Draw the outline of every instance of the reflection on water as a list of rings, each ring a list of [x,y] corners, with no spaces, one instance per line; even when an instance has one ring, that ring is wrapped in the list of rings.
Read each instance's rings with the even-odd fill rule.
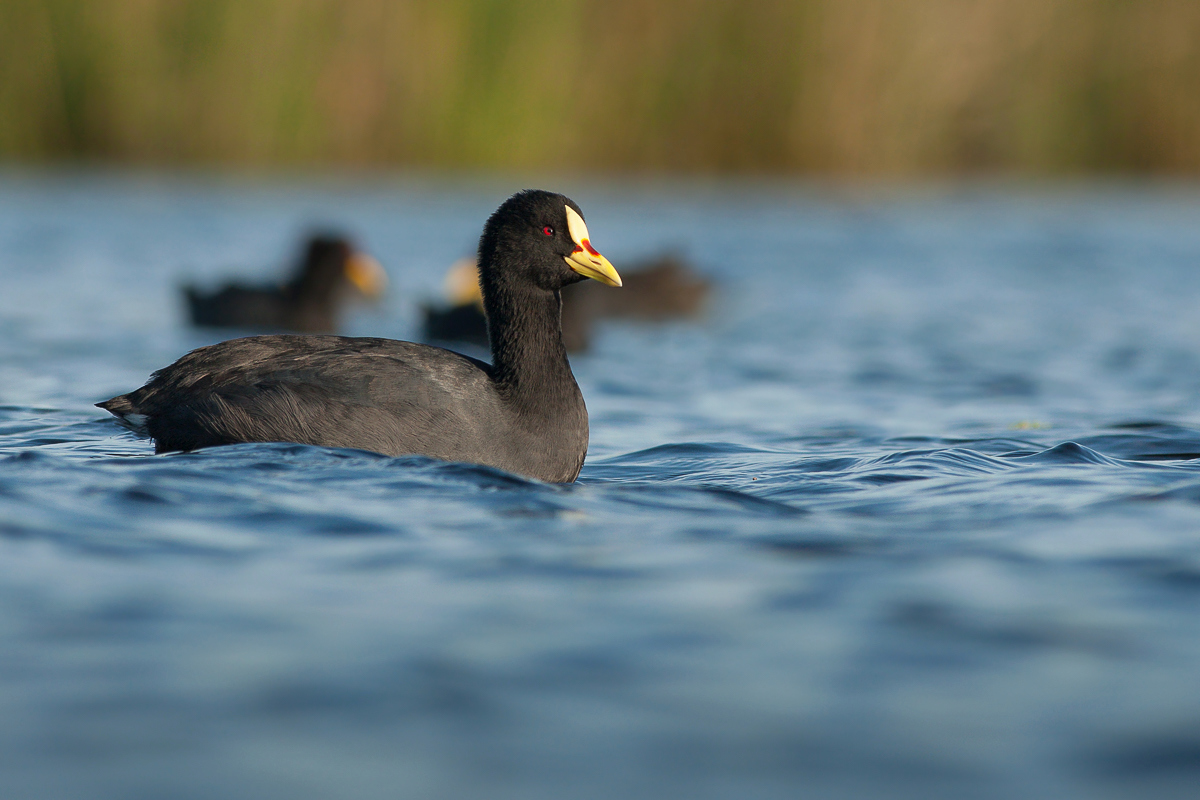
[[[159,458],[90,403],[139,385],[152,369],[213,338],[184,329],[177,286],[251,263],[273,273],[295,232],[316,221],[346,226],[388,266],[395,288],[382,311],[361,310],[350,332],[411,338],[419,301],[438,292],[443,268],[471,248],[483,219],[512,186],[306,182],[224,183],[173,179],[11,175],[0,187],[0,787],[5,797],[798,797],[1187,797],[1200,773],[1200,355],[1200,194],[1179,190],[920,192],[865,198],[770,186],[560,186],[584,206],[597,243],[615,263],[677,248],[716,281],[718,295],[707,320],[659,327],[609,322],[574,365],[592,414],[592,451],[577,485],[552,487],[483,468],[290,445],[247,445]]]

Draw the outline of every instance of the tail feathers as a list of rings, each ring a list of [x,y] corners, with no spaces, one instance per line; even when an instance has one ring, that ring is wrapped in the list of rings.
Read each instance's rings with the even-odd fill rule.
[[[97,406],[119,416],[124,413],[132,412],[134,408],[131,400],[128,395],[120,395],[105,401],[94,404]]]
[[[121,395],[99,403],[95,405],[108,411],[114,415],[123,426],[142,436],[150,436],[147,426],[148,418],[145,414],[138,413],[128,395]]]

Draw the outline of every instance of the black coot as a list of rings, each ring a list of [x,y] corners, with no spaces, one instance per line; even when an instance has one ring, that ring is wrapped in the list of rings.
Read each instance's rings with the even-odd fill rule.
[[[711,290],[710,282],[674,256],[667,255],[632,268],[623,275],[624,290],[619,293],[607,292],[594,283],[569,287],[563,291],[562,329],[564,342],[569,352],[583,352],[589,348],[592,328],[596,321],[609,318],[622,318],[646,321],[658,321],[697,316],[703,311]],[[422,307],[424,337],[429,340],[456,341],[487,347],[486,320],[477,296],[471,297],[456,287],[452,304],[441,308],[426,304]],[[452,283],[462,283],[460,273],[469,267],[473,277],[474,263],[456,265],[451,272]]]
[[[232,340],[196,350],[156,373],[143,388],[98,404],[136,430],[155,438],[157,453],[241,442],[293,442],[364,449],[392,455],[421,454],[445,460],[479,463],[552,482],[573,482],[583,464],[588,442],[588,418],[583,398],[570,370],[560,328],[560,288],[589,277],[614,287],[622,284],[611,264],[592,247],[579,207],[562,195],[529,189],[508,199],[486,222],[479,245],[480,281],[490,323],[492,365],[442,349],[401,341],[330,336],[263,336]]]
[[[356,292],[368,298],[378,297],[386,286],[386,276],[378,262],[356,249],[343,237],[332,235],[319,235],[310,237],[295,275],[283,285],[258,287],[231,283],[208,295],[189,285],[184,291],[193,324],[206,327],[223,327],[311,333],[329,333],[337,330],[337,312],[349,293]]]

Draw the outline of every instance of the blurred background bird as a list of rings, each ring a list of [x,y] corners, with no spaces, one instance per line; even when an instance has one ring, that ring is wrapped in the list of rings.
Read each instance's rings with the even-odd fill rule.
[[[285,283],[274,286],[249,286],[232,282],[209,294],[189,285],[183,289],[192,323],[197,326],[314,333],[331,333],[338,330],[339,309],[355,296],[371,300],[381,297],[387,286],[387,275],[376,259],[359,250],[341,235],[325,233],[310,236],[292,275]]]
[[[676,256],[668,254],[633,266],[623,274],[622,292],[595,292],[586,282],[566,287],[561,291],[563,340],[569,352],[583,352],[589,348],[594,324],[600,320],[619,318],[653,322],[702,316],[712,290],[711,283]],[[483,348],[488,346],[487,324],[481,301],[476,264],[474,258],[464,258],[452,265],[446,276],[447,305],[422,305],[423,333],[427,340],[468,343]]]

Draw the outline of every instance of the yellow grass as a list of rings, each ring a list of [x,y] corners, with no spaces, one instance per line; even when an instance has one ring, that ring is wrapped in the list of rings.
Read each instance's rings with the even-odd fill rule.
[[[0,0],[0,158],[13,162],[72,158],[144,163],[377,164],[452,167],[780,172],[878,175],[951,174],[967,171],[1195,173],[1200,170],[1200,4],[1191,0],[326,0]]]

